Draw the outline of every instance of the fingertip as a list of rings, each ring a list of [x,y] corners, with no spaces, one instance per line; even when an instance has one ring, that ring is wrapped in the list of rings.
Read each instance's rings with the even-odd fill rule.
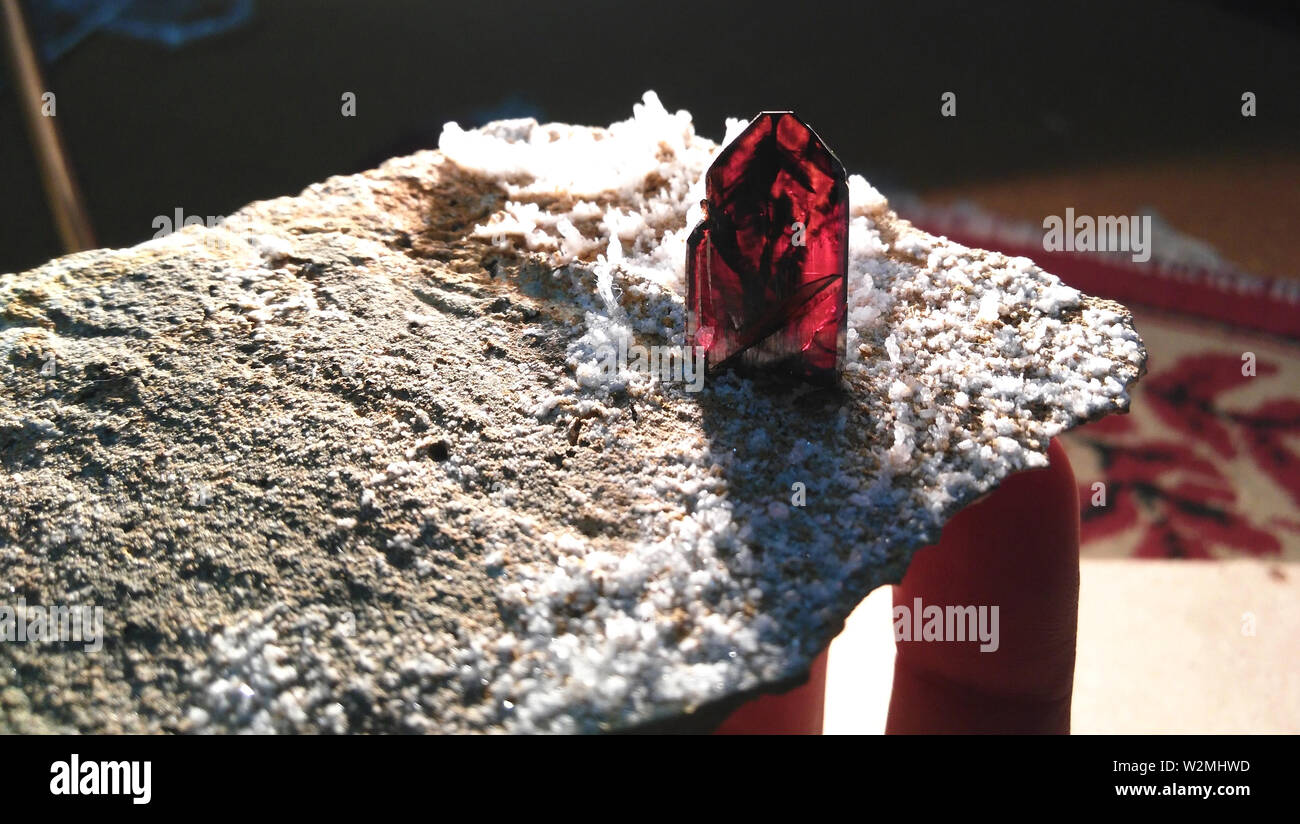
[[[895,607],[905,607],[908,615],[919,606],[983,608],[998,636],[996,647],[968,641],[899,641],[888,731],[1067,731],[1077,625],[1079,520],[1077,491],[1068,458],[1058,441],[1049,445],[1049,467],[1010,475],[992,494],[957,514],[945,528],[939,543],[916,552],[904,581],[893,590]]]
[[[759,696],[738,708],[715,730],[715,734],[821,734],[823,726],[826,677],[829,650],[824,650],[812,663],[807,682],[784,693]]]

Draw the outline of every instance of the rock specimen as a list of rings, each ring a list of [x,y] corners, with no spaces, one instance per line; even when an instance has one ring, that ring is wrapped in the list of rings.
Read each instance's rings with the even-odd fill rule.
[[[7,731],[601,731],[703,715],[743,696],[797,682],[868,590],[901,577],[913,550],[935,539],[946,518],[1017,470],[1044,464],[1047,440],[1069,427],[1124,408],[1145,353],[1124,309],[1070,289],[1026,259],[966,248],[913,229],[861,177],[851,176],[845,365],[839,389],[789,391],[727,373],[708,379],[700,391],[642,365],[684,344],[687,234],[701,219],[702,175],[720,148],[648,94],[631,119],[602,129],[509,120],[468,132],[449,124],[437,150],[395,159],[366,174],[331,179],[293,197],[252,204],[214,228],[192,227],[129,249],[82,252],[0,281],[0,602],[104,606],[104,647],[0,642],[0,729]]]

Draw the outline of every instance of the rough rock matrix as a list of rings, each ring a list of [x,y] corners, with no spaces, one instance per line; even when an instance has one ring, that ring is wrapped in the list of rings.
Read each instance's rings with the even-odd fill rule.
[[[84,251],[0,282],[0,603],[103,605],[105,646],[0,642],[0,731],[603,731],[674,718],[799,680],[867,591],[900,578],[914,549],[936,539],[945,520],[1016,470],[1044,464],[1048,439],[1072,426],[1125,408],[1146,356],[1125,309],[1071,290],[1027,260],[971,249],[914,230],[858,175],[851,178],[848,364],[838,390],[796,390],[722,375],[699,390],[625,366],[612,376],[601,360],[612,349],[682,344],[685,236],[697,222],[702,175],[718,147],[648,93],[630,120],[602,129],[508,121],[467,132],[449,124],[439,146],[359,175],[329,179],[296,196],[252,204],[214,228],[192,227],[129,249]]]

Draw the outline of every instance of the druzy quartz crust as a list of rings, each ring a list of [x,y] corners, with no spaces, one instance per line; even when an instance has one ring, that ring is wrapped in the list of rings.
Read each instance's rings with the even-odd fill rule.
[[[686,262],[688,334],[691,344],[704,349],[708,371],[734,367],[740,371],[778,373],[817,383],[833,384],[843,357],[847,291],[849,204],[845,168],[810,127],[791,112],[763,112],[732,142],[721,150],[706,174],[705,216],[689,237]]]

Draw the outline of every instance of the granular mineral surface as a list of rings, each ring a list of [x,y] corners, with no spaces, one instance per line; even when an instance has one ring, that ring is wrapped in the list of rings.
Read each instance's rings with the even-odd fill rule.
[[[89,732],[344,731],[594,732],[670,719],[798,680],[868,591],[902,576],[913,550],[935,539],[946,519],[1017,470],[1044,465],[1048,439],[1073,426],[1125,408],[1146,354],[1125,309],[1071,289],[1027,260],[968,248],[914,229],[861,176],[851,175],[846,361],[838,387],[800,390],[724,374],[696,386],[645,366],[684,344],[684,253],[716,144],[648,93],[631,118],[604,129],[508,120],[467,132],[449,124],[439,147],[243,209],[215,228],[193,227],[128,249],[82,252],[0,280],[0,604],[104,606],[103,650],[66,643],[0,643],[0,730]]]

